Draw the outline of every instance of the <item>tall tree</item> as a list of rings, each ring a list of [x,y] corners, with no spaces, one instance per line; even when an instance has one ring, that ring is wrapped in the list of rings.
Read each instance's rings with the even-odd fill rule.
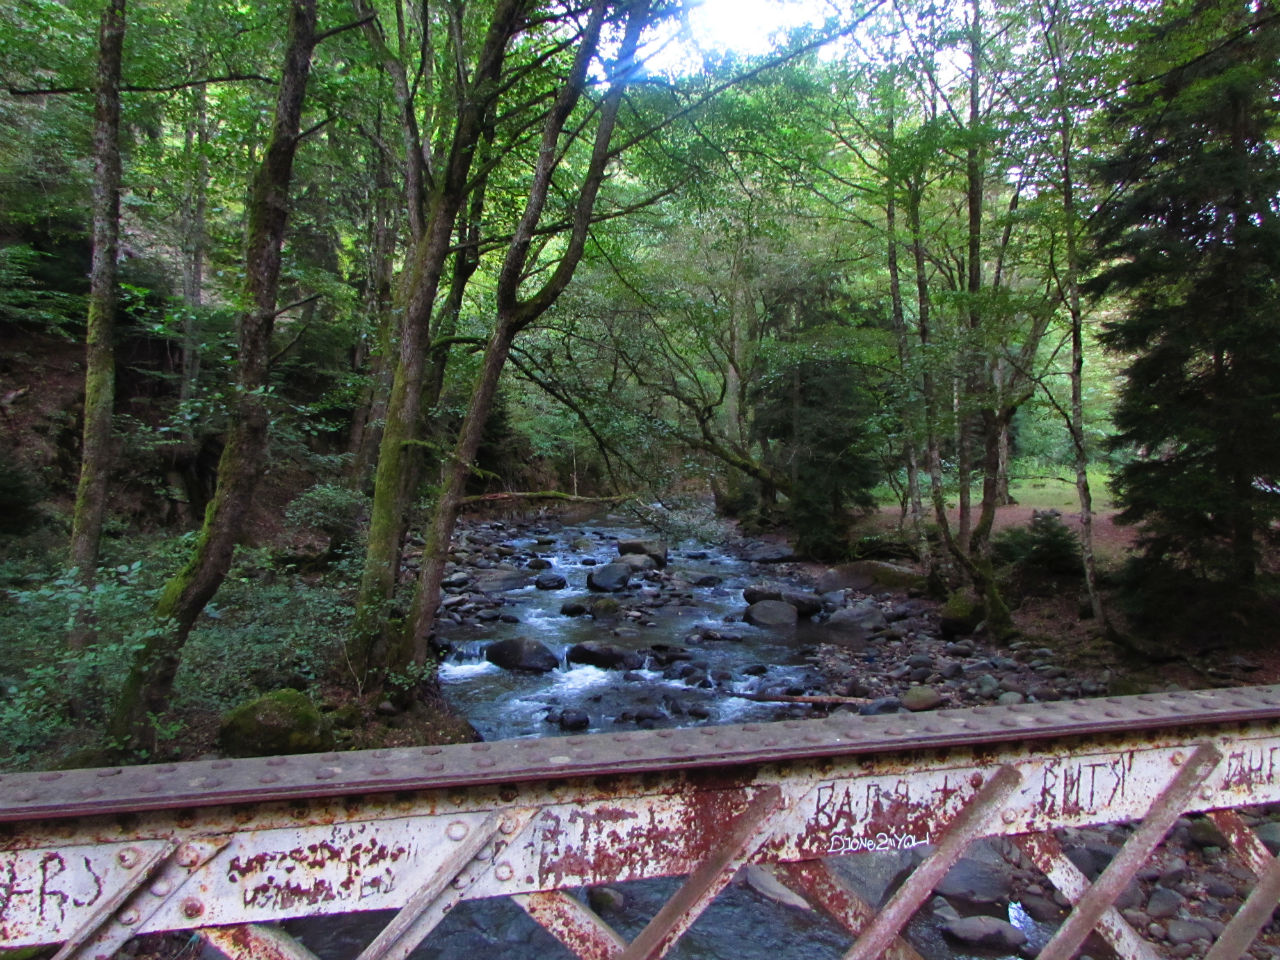
[[[189,562],[165,585],[155,611],[161,625],[138,651],[115,708],[107,733],[118,744],[144,745],[149,734],[148,714],[158,715],[167,708],[182,649],[201,611],[219,588],[228,571],[265,464],[270,420],[267,397],[271,337],[276,317],[283,242],[290,209],[290,189],[317,30],[316,0],[292,0],[271,136],[254,179],[248,208],[244,292],[245,309],[238,319],[238,349],[235,403],[226,442],[220,459],[216,491]]]
[[[1117,443],[1135,450],[1136,458],[1120,470],[1115,484],[1123,522],[1140,524],[1146,556],[1247,584],[1259,568],[1258,534],[1266,522],[1280,516],[1280,500],[1258,488],[1259,479],[1280,476],[1280,419],[1276,415],[1276,384],[1280,382],[1280,345],[1275,319],[1280,310],[1280,9],[1274,1],[1204,0],[1170,6],[1161,21],[1140,37],[1139,79],[1129,84],[1108,119],[1125,136],[1099,171],[1104,185],[1119,194],[1100,220],[1097,241],[1103,267],[1092,289],[1124,297],[1124,315],[1107,326],[1103,342],[1116,352],[1132,357],[1115,414]]]
[[[91,587],[95,578],[110,466],[115,383],[114,323],[117,301],[117,266],[122,169],[120,147],[121,85],[126,0],[109,0],[103,10],[99,30],[98,66],[94,90],[95,111],[92,258],[86,338],[85,406],[81,468],[68,557],[82,584]],[[89,634],[78,628],[72,634],[73,645],[83,645]]]

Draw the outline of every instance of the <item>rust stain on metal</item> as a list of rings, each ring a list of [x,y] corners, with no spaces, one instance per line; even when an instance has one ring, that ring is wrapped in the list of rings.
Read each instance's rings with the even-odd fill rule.
[[[716,845],[723,830],[732,825],[750,800],[744,791],[691,791],[682,783],[663,798],[652,798],[641,813],[632,809],[607,807],[572,811],[567,818],[552,812],[544,813],[539,834],[540,846],[537,882],[543,888],[557,888],[606,876],[621,881],[643,877],[654,862],[669,862],[687,867],[702,860]]]
[[[357,840],[353,835],[359,832],[334,830],[328,840],[282,850],[270,850],[232,858],[226,866],[228,883],[241,887],[243,906],[250,908],[288,910],[299,905],[313,905],[338,900],[357,900],[393,890],[396,877],[390,866],[410,854],[408,846],[383,844],[373,836]]]

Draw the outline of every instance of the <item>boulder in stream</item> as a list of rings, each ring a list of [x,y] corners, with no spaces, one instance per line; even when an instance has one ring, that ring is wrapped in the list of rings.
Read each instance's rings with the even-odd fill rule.
[[[639,653],[619,646],[598,641],[586,641],[572,646],[567,653],[567,662],[594,666],[604,669],[636,670],[643,667],[644,659]]]
[[[887,619],[875,601],[865,600],[851,606],[836,611],[825,621],[828,628],[835,631],[855,634],[872,632],[887,627]]]
[[[1003,951],[1018,951],[1027,941],[1026,934],[1006,921],[987,916],[971,916],[946,921],[942,927],[944,933],[950,937],[968,945]]]
[[[617,563],[626,565],[632,570],[636,572],[642,572],[655,569],[659,566],[652,556],[646,554],[636,553],[627,553],[620,556]]]
[[[535,587],[540,590],[552,591],[562,589],[567,586],[567,579],[562,575],[555,573],[543,573],[538,576],[534,582]]]
[[[666,543],[659,540],[633,539],[622,539],[617,542],[617,548],[620,556],[635,555],[641,555],[650,557],[658,568],[664,568],[668,561],[668,548]]]
[[[822,600],[817,596],[783,588],[770,584],[755,584],[744,588],[743,593],[744,600],[750,605],[766,600],[779,601],[790,605],[795,608],[800,617],[807,618],[817,615],[823,608]]]
[[[619,592],[628,586],[632,572],[631,567],[623,563],[610,563],[603,566],[594,568],[588,573],[587,584],[590,590],[602,592]]]
[[[521,637],[513,637],[489,644],[485,649],[485,659],[504,669],[540,673],[550,672],[559,666],[559,659],[546,645],[537,640]]]
[[[760,627],[770,627],[793,626],[798,622],[798,610],[793,606],[778,600],[762,600],[750,605],[745,613],[744,618],[747,622]]]

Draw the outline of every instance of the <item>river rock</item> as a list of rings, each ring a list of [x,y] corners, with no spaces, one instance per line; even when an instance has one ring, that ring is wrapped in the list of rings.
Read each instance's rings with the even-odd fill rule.
[[[442,580],[441,585],[443,589],[461,589],[467,586],[470,580],[469,574],[466,571],[460,570],[451,573]]]
[[[236,707],[223,715],[219,732],[219,744],[224,753],[233,756],[267,756],[285,754],[320,752],[331,749],[333,742],[331,731],[315,704],[304,694],[297,690],[286,688],[269,693]]]
[[[748,622],[756,626],[769,627],[794,626],[798,620],[798,613],[795,607],[778,600],[762,600],[749,606],[743,618]]]
[[[934,687],[923,685],[909,687],[900,697],[902,706],[913,712],[932,710],[939,706],[943,701],[942,695]]]
[[[1185,898],[1175,891],[1161,886],[1156,886],[1153,890],[1146,906],[1146,913],[1153,919],[1160,920],[1175,917],[1185,902]]]
[[[595,886],[587,889],[587,898],[589,906],[597,913],[604,913],[621,911],[625,907],[626,899],[623,893],[611,887],[603,886]]]
[[[871,600],[865,600],[848,607],[833,612],[826,622],[829,628],[842,632],[854,632],[858,631],[873,632],[887,626],[887,620],[877,604]]]
[[[1027,942],[1027,935],[1006,921],[987,916],[973,916],[946,921],[942,926],[943,933],[965,944],[997,950],[1017,951]]]
[[[759,563],[780,563],[792,560],[796,557],[790,546],[780,543],[751,542],[742,547],[741,552],[742,558],[750,562]]]
[[[553,565],[552,561],[542,557],[535,556],[529,559],[526,565],[528,569],[538,571],[551,569]]]
[[[536,578],[534,582],[535,587],[540,590],[551,591],[563,589],[567,586],[567,579],[562,575],[555,573],[543,573]]]
[[[546,645],[536,640],[520,637],[514,637],[491,643],[487,646],[484,653],[486,660],[504,669],[531,672],[549,672],[559,667],[559,659]]]
[[[587,641],[571,646],[567,655],[568,662],[594,666],[604,669],[636,670],[643,667],[644,659],[637,652],[614,645],[598,641]]]
[[[1198,940],[1213,941],[1213,935],[1208,928],[1200,923],[1181,919],[1171,919],[1166,926],[1166,937],[1173,944],[1191,943]]]
[[[588,729],[590,722],[589,716],[585,711],[578,709],[565,709],[560,715],[558,723],[562,730],[575,731]]]
[[[896,697],[882,697],[860,706],[858,714],[869,716],[885,715],[898,713],[902,707],[901,701]]]
[[[636,539],[620,539],[617,543],[618,552],[620,556],[631,555],[643,555],[652,558],[658,568],[664,568],[668,561],[668,548],[665,542],[658,540]]]
[[[532,576],[529,571],[497,567],[497,568],[475,571],[472,580],[474,589],[487,593],[499,593],[528,586]]]
[[[744,600],[749,604],[767,600],[784,602],[794,607],[800,617],[809,618],[821,612],[823,608],[822,600],[817,596],[796,591],[786,590],[770,584],[755,584],[743,589]]]
[[[1006,905],[1009,901],[1011,893],[1010,879],[1006,871],[1000,869],[994,864],[983,862],[970,857],[961,857],[934,888],[935,893],[954,901],[972,906]]]
[[[819,578],[816,588],[818,593],[847,589],[866,591],[878,586],[903,591],[923,590],[925,586],[925,578],[910,567],[880,561],[864,560],[841,565],[829,569]]]
[[[739,870],[739,877],[745,885],[761,895],[783,905],[804,911],[812,911],[812,907],[805,899],[783,884],[776,876],[770,866],[762,864],[748,864]]]
[[[1274,856],[1280,854],[1280,821],[1267,821],[1258,825],[1255,829],[1258,838]]]
[[[633,571],[629,566],[623,563],[610,563],[593,569],[588,573],[587,584],[590,590],[602,592],[619,592],[628,586]]]
[[[624,564],[629,567],[632,571],[641,572],[657,569],[658,565],[654,558],[646,554],[632,553],[628,553],[620,556],[617,563]]]

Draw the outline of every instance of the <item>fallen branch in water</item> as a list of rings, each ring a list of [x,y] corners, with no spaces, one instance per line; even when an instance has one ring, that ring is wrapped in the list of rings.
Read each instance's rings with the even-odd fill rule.
[[[726,693],[730,696],[760,702],[798,703],[822,705],[865,704],[873,701],[865,698],[814,695],[792,696],[777,694],[745,693]]]
[[[469,496],[462,499],[463,504],[475,504],[501,502],[520,500],[553,500],[580,503],[617,503],[632,499],[634,495],[623,495],[607,497],[584,497],[556,491],[535,491],[533,492],[503,492]]]

